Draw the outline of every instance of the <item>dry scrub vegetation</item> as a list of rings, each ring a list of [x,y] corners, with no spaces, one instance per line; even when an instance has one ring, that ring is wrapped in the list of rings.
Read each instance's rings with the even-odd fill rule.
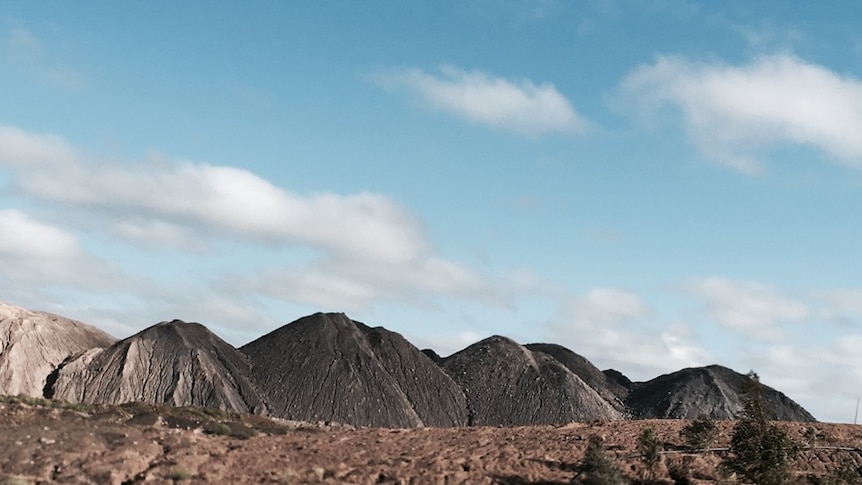
[[[784,457],[784,473],[756,475],[730,465],[741,450],[733,440],[744,420],[715,422],[705,418],[692,421],[661,420],[576,423],[563,426],[389,429],[336,427],[321,424],[293,423],[198,408],[174,408],[137,403],[118,406],[82,406],[48,400],[8,397],[0,399],[0,484],[71,483],[116,484],[155,483],[171,484],[230,483],[331,483],[450,484],[454,483],[541,484],[593,483],[686,484],[779,483],[840,484],[862,483],[862,427],[824,423],[765,423],[779,432],[793,448]],[[770,453],[754,459],[769,461]]]

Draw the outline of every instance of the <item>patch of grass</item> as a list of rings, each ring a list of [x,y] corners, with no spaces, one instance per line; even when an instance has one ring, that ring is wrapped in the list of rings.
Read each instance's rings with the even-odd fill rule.
[[[715,420],[708,415],[702,414],[699,417],[689,423],[682,429],[680,434],[687,446],[692,449],[699,450],[708,448],[716,439],[718,435],[718,429]]]
[[[207,422],[202,428],[205,433],[222,436],[227,436],[242,439],[247,439],[256,436],[259,431],[240,422],[233,422],[229,423],[219,422]]]
[[[171,473],[169,478],[176,482],[190,479],[194,475],[190,471],[186,469],[181,467],[176,467]]]
[[[215,422],[211,422],[204,425],[203,430],[205,433],[223,436],[227,436],[231,434],[231,427],[225,423]]]
[[[198,407],[187,406],[189,407],[185,407],[173,408],[179,415],[189,415],[204,418],[229,419],[237,417],[230,413],[216,408]]]
[[[92,405],[85,403],[75,403],[59,400],[47,399],[39,397],[35,397],[22,394],[16,395],[6,395],[0,396],[0,404],[16,404],[51,409],[69,410],[88,413],[92,410]]]
[[[25,479],[18,477],[10,476],[6,477],[0,478],[0,485],[30,485],[30,482]]]

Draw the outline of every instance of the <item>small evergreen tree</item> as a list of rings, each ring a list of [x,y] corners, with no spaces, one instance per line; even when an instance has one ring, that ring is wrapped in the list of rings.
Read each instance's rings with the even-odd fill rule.
[[[590,435],[588,445],[583,459],[577,468],[578,472],[577,476],[573,479],[573,483],[577,483],[593,485],[622,485],[625,483],[620,469],[605,453],[603,447],[603,439],[596,435]],[[583,474],[584,478],[580,478]]]
[[[808,447],[812,449],[816,448],[817,444],[817,430],[813,426],[809,426],[804,429],[803,438],[805,443]]]
[[[747,480],[760,485],[781,485],[789,481],[789,463],[799,448],[785,431],[770,422],[763,402],[761,385],[756,373],[750,372],[742,390],[745,400],[744,411],[734,428],[731,440],[730,450],[731,456],[723,462],[723,466]]]
[[[702,414],[683,428],[680,434],[684,441],[690,448],[698,450],[708,448],[714,442],[718,435],[718,429],[715,421],[710,415]]]
[[[653,428],[649,427],[642,430],[638,442],[638,449],[641,454],[641,458],[647,470],[646,479],[652,481],[655,477],[656,468],[661,461],[661,456],[662,446]]]

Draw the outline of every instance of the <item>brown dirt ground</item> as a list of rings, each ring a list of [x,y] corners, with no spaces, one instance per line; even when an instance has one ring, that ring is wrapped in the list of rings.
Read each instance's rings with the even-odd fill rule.
[[[716,470],[724,452],[692,453],[684,451],[679,434],[686,421],[664,420],[577,423],[556,427],[478,428],[362,429],[272,421],[248,416],[235,416],[196,409],[176,409],[138,404],[115,407],[77,407],[54,402],[8,399],[0,402],[0,485],[53,483],[134,484],[252,483],[459,484],[570,484],[592,433],[605,438],[605,449],[632,482],[643,477],[644,469],[637,453],[637,436],[645,427],[652,427],[666,446],[656,483],[674,483],[668,470],[675,468],[692,483],[733,483],[733,479],[722,478]],[[818,449],[803,449],[793,466],[796,482],[815,483],[843,463],[862,468],[862,426],[815,423]],[[715,447],[727,446],[734,422],[718,422],[721,432]],[[800,442],[808,424],[780,423]],[[823,447],[844,447],[856,450],[836,450]]]

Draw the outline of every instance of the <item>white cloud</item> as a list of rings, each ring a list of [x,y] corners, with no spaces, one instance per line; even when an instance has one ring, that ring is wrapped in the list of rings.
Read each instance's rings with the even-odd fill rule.
[[[810,313],[809,308],[803,303],[784,297],[772,286],[752,281],[735,281],[725,278],[713,277],[688,282],[687,289],[702,300],[711,316],[721,325],[752,337],[763,339],[778,339],[784,335],[779,325],[784,322],[796,322],[807,318]]]
[[[43,282],[47,285],[56,284],[70,284],[82,287],[101,288],[118,284],[118,274],[105,263],[87,252],[74,235],[61,229],[37,220],[23,212],[16,210],[0,210],[0,272],[3,276],[2,287],[29,284]]]
[[[595,288],[588,291],[585,295],[573,298],[568,303],[568,314],[575,319],[603,325],[614,325],[629,320],[646,318],[651,314],[651,310],[639,295],[628,291],[612,288]]]
[[[765,383],[783,392],[801,404],[820,421],[852,423],[856,401],[860,395],[858,390],[862,387],[862,354],[858,351],[862,343],[862,334],[848,334],[840,337],[834,341],[825,345],[809,345],[805,343],[776,345],[770,348],[751,362],[751,368],[756,369]]]
[[[328,193],[303,195],[291,192],[242,169],[169,159],[154,155],[140,162],[116,161],[109,163],[90,160],[58,136],[29,133],[16,128],[0,126],[0,167],[8,167],[15,176],[13,182],[19,194],[60,206],[67,215],[69,207],[76,207],[75,219],[91,220],[88,230],[108,232],[136,245],[149,247],[165,245],[183,250],[199,251],[220,237],[243,243],[252,242],[267,250],[299,249],[304,261],[289,266],[275,259],[265,269],[249,268],[251,274],[239,275],[233,289],[250,294],[263,294],[289,301],[339,310],[363,309],[386,300],[429,302],[439,295],[492,300],[500,296],[492,284],[470,268],[437,255],[424,235],[418,222],[395,202],[382,195],[365,192],[345,195]]]
[[[65,259],[81,254],[81,248],[76,238],[71,234],[49,225],[41,223],[31,218],[22,212],[15,210],[1,210],[0,215],[0,233],[4,234],[0,242],[0,252],[16,258],[38,260]]]
[[[567,99],[551,84],[536,85],[529,80],[514,81],[489,75],[480,71],[467,71],[450,66],[441,66],[441,77],[429,74],[417,69],[408,69],[378,74],[373,78],[382,85],[391,88],[404,88],[416,95],[433,108],[453,114],[474,123],[492,126],[529,136],[534,136],[556,132],[566,133],[583,132],[587,127],[587,121],[578,114]]]
[[[10,126],[0,125],[0,165],[8,165],[15,169],[32,170],[75,163],[77,156],[74,149],[61,137],[55,135],[35,134]]]
[[[412,343],[417,347],[421,349],[432,349],[442,357],[446,357],[467,347],[481,340],[486,337],[475,331],[471,330],[466,330],[448,334],[436,334],[420,335],[413,339]]]
[[[429,256],[408,263],[390,264],[366,264],[360,261],[325,259],[302,267],[281,267],[266,272],[247,283],[257,292],[279,298],[324,308],[351,311],[366,310],[370,305],[384,301],[395,301],[415,303],[426,303],[429,295],[439,296],[444,295],[467,297],[478,300],[493,300],[499,297],[489,283],[469,268],[434,256]]]
[[[144,220],[140,221],[128,220],[122,220],[114,224],[114,232],[123,239],[138,245],[151,247],[164,246],[174,247],[186,250],[201,250],[206,247],[206,243],[195,236],[194,232],[181,225],[175,223],[157,220]]]
[[[83,206],[110,213],[114,217],[115,231],[134,240],[143,240],[142,229],[159,229],[150,239],[170,241],[183,239],[181,227],[194,227],[233,236],[274,243],[293,243],[323,248],[343,258],[379,262],[410,262],[428,252],[428,245],[415,220],[394,202],[383,196],[371,193],[344,195],[326,193],[303,196],[278,187],[247,171],[237,168],[163,159],[155,156],[140,163],[119,162],[102,164],[87,161],[59,137],[27,133],[15,128],[0,127],[0,165],[10,166],[20,174],[16,184],[21,191],[47,201]]]
[[[681,57],[660,56],[654,64],[639,66],[622,81],[621,92],[630,97],[650,116],[662,105],[673,105],[683,112],[687,128],[693,140],[707,155],[718,162],[745,173],[755,174],[764,171],[764,166],[755,158],[759,150],[781,143],[808,145],[822,151],[841,163],[854,168],[862,168],[862,139],[858,135],[862,130],[862,81],[804,61],[792,55],[772,55],[758,58],[745,65],[735,66],[719,63],[697,63]]]
[[[852,317],[862,318],[862,289],[847,288],[822,291],[815,292],[815,296],[820,300],[827,304],[830,313],[835,313]]]

